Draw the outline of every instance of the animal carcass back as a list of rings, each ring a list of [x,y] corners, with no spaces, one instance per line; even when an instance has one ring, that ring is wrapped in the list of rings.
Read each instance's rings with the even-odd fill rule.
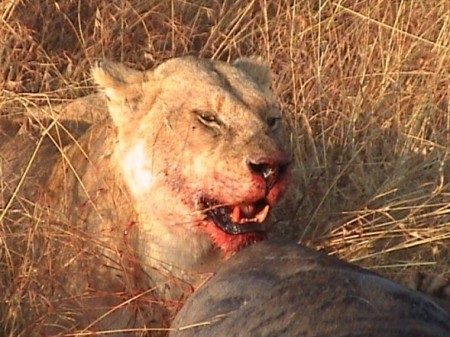
[[[428,336],[439,337],[450,336],[450,314],[420,293],[406,288],[383,278],[371,272],[308,248],[289,243],[263,242],[249,247],[237,254],[222,267],[206,284],[190,297],[175,319],[170,337],[211,336],[220,337],[231,336],[235,337],[264,336],[290,337],[297,336],[345,337],[356,336],[411,337]]]

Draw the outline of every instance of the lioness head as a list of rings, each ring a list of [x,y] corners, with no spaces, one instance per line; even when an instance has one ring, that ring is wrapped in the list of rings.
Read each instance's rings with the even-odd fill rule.
[[[105,91],[111,116],[117,128],[118,139],[115,154],[116,160],[149,235],[157,231],[159,240],[175,240],[176,244],[190,244],[193,250],[207,250],[217,246],[226,254],[233,253],[249,243],[263,239],[266,235],[266,219],[271,209],[286,189],[290,174],[290,154],[286,135],[277,102],[270,89],[271,83],[270,70],[264,62],[258,59],[239,59],[232,64],[223,62],[184,57],[167,61],[151,71],[139,72],[108,61],[99,61],[93,69],[94,79]]]

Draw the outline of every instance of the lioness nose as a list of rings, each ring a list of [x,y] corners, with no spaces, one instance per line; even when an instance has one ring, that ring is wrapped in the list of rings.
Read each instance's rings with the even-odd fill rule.
[[[263,158],[255,159],[251,159],[247,160],[247,165],[251,173],[262,177],[266,183],[266,188],[269,190],[281,179],[286,172],[290,163],[290,160],[285,158],[281,159]]]

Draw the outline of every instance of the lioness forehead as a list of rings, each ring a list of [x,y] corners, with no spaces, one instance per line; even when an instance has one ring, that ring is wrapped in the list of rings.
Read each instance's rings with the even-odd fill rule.
[[[176,58],[165,62],[155,69],[155,75],[162,79],[173,77],[183,80],[203,82],[206,84],[212,83],[217,84],[219,80],[221,84],[227,84],[235,86],[238,83],[244,83],[247,85],[252,86],[259,85],[263,90],[262,86],[271,83],[258,83],[256,79],[252,78],[251,74],[231,63],[206,59],[199,59],[187,56],[187,57]]]
[[[232,99],[234,103],[242,105],[256,112],[255,110],[264,114],[278,115],[278,104],[274,96],[271,91],[270,71],[268,65],[260,61],[249,60],[245,66],[239,63],[229,63],[218,61],[188,57],[184,57],[170,60],[156,68],[154,72],[155,78],[162,81],[162,89],[166,91],[177,91],[182,99],[188,97],[200,104],[202,100],[219,100]]]

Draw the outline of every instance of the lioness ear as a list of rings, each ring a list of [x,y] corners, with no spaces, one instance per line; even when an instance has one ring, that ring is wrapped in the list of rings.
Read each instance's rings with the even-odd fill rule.
[[[133,116],[134,104],[140,100],[142,95],[142,84],[145,80],[146,76],[145,72],[137,71],[127,67],[120,63],[113,62],[106,60],[102,60],[95,63],[91,71],[95,82],[104,89],[105,94],[108,100],[108,109],[113,120],[119,128],[127,124]]]
[[[129,86],[135,84],[141,84],[144,80],[144,72],[137,71],[127,67],[120,63],[113,62],[106,60],[97,61],[92,68],[92,74],[95,82],[105,89],[105,93],[110,100],[120,99],[128,93]]]
[[[271,71],[269,66],[267,62],[261,57],[257,56],[257,57],[244,58],[240,58],[234,61],[233,65],[241,69],[249,75],[254,81],[262,86],[262,87],[270,90],[271,84]]]

